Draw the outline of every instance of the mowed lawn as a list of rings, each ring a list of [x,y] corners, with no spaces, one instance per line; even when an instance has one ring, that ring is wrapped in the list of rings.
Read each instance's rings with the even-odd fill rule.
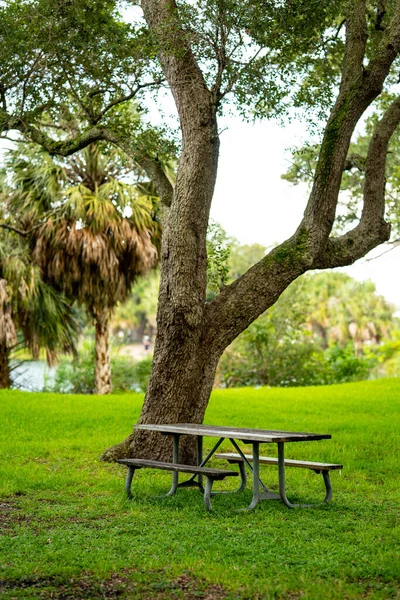
[[[344,463],[344,471],[332,473],[334,499],[328,506],[290,510],[277,501],[263,502],[253,512],[239,512],[251,499],[250,484],[244,494],[215,496],[211,515],[205,512],[201,495],[194,489],[182,489],[171,499],[162,495],[170,488],[170,474],[147,470],[139,471],[133,481],[133,499],[129,502],[123,494],[125,467],[101,463],[98,458],[104,448],[125,438],[138,416],[143,396],[127,394],[104,397],[0,392],[0,597],[32,599],[131,598],[200,598],[212,600],[226,598],[295,599],[400,598],[399,464],[400,378],[325,387],[281,389],[239,389],[213,392],[205,423],[329,433],[333,440],[285,445],[288,458]],[[288,498],[293,501],[317,501],[323,497],[322,477],[304,469],[287,469]],[[277,489],[277,468],[263,466],[262,476],[271,489]],[[263,446],[263,452],[276,453],[274,446]],[[237,480],[215,486],[236,487]],[[230,450],[229,441],[222,449]]]

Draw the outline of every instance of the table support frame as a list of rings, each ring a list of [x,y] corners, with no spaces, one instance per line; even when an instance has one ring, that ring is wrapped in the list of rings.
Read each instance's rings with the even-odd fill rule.
[[[211,491],[212,481],[207,478],[206,486],[203,485],[203,477],[199,475],[194,475],[187,480],[179,483],[179,472],[172,472],[172,485],[170,491],[165,495],[173,496],[179,487],[197,487],[205,497],[206,509],[210,510],[210,497],[217,494],[242,492],[245,488],[247,482],[246,465],[252,474],[252,484],[253,496],[250,505],[244,509],[248,511],[254,509],[261,500],[282,500],[285,506],[292,509],[300,507],[312,507],[316,504],[294,504],[289,501],[286,494],[286,488],[284,442],[277,442],[278,452],[278,462],[279,494],[272,492],[265,486],[260,477],[259,447],[261,442],[250,441],[252,448],[253,464],[250,463],[234,438],[228,438],[231,443],[243,460],[237,463],[239,468],[241,479],[240,485],[236,490],[225,492]],[[220,437],[216,443],[203,460],[203,435],[197,435],[197,464],[202,467],[206,465],[226,438]],[[329,471],[322,471],[326,493],[323,502],[328,503],[332,497],[332,489]],[[179,445],[181,434],[173,433],[173,463],[179,464]],[[125,487],[128,497],[131,497],[131,485],[135,470],[129,466]]]

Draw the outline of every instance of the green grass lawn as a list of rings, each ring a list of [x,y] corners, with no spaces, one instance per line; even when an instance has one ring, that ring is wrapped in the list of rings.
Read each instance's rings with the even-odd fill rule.
[[[236,511],[251,501],[250,485],[244,494],[215,496],[212,514],[205,513],[201,495],[195,489],[181,489],[172,499],[161,496],[169,489],[171,474],[147,470],[137,472],[132,486],[133,500],[126,500],[123,492],[125,467],[101,463],[97,458],[104,448],[125,438],[139,414],[142,396],[133,394],[103,397],[89,396],[67,396],[0,391],[0,597],[32,599],[130,598],[139,599],[184,598],[220,599],[224,598],[295,599],[400,598],[399,455],[400,378],[326,387],[282,389],[239,389],[213,392],[205,423],[330,433],[333,440],[286,445],[286,457],[344,463],[343,473],[332,472],[333,500],[328,506],[290,511],[277,501],[263,502],[252,513]],[[288,498],[293,501],[317,501],[323,497],[322,477],[304,469],[287,469]],[[277,469],[264,466],[263,477],[271,489],[277,489]],[[236,487],[238,481],[230,481],[216,486]],[[269,455],[276,448],[266,446]],[[230,452],[229,442],[222,447]]]

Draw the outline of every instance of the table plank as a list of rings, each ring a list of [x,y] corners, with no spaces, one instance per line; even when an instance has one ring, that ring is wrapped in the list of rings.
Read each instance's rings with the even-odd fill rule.
[[[197,424],[180,423],[178,424],[140,424],[135,426],[135,429],[159,432],[165,434],[171,434],[178,433],[184,435],[198,435],[212,437],[219,437],[232,438],[243,441],[244,443],[261,442],[284,442],[309,441],[327,439],[331,439],[331,434],[325,434],[302,432],[294,432],[279,430],[267,430],[247,428],[238,428]]]

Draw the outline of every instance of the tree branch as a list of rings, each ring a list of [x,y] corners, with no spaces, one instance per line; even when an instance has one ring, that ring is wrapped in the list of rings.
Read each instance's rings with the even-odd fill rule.
[[[365,111],[380,93],[391,66],[400,49],[400,0],[396,1],[396,9],[380,44],[377,52],[368,70],[363,68],[366,39],[365,28],[365,0],[359,0],[350,4],[349,13],[346,20],[346,47],[340,92],[327,124],[324,135],[316,168],[313,188],[299,230],[305,229],[309,234],[309,253],[316,258],[325,247],[333,226],[343,172],[352,135],[359,120]]]
[[[133,149],[131,143],[117,135],[113,134],[110,130],[103,130],[103,139],[112,143],[122,150],[140,166],[144,170],[155,185],[158,194],[162,203],[168,207],[171,205],[174,189],[173,185],[170,182],[163,170],[161,164],[157,159],[138,149]]]
[[[159,46],[159,56],[162,67],[172,91],[180,118],[183,138],[185,138],[188,129],[201,127],[201,121],[209,121],[212,96],[207,86],[200,68],[194,56],[180,21],[175,0],[142,0],[141,4],[145,18],[152,32],[156,35]],[[188,107],[192,118],[188,118]]]
[[[353,0],[346,16],[346,34],[345,53],[343,62],[341,86],[341,92],[347,92],[362,75],[363,71],[363,63],[368,35],[366,15],[366,0]]]
[[[4,223],[0,223],[0,228],[2,228],[16,233],[23,237],[27,237],[28,233],[19,229],[15,227]]]
[[[385,204],[385,176],[386,158],[390,139],[400,122],[400,98],[397,98],[387,110],[377,125],[369,146],[365,167],[364,204],[360,221],[355,228],[343,236],[329,239],[326,249],[315,261],[312,268],[328,268],[348,265],[353,263],[379,244],[388,240],[390,236],[390,225],[384,220]]]
[[[43,131],[28,123],[18,117],[14,117],[9,115],[0,109],[0,120],[2,124],[2,129],[6,131],[12,129],[18,130],[31,141],[40,145],[51,154],[66,157],[86,147],[92,143],[102,140],[110,142],[122,150],[136,163],[145,170],[149,177],[154,183],[161,200],[165,205],[170,206],[173,194],[173,187],[164,172],[159,162],[154,158],[146,153],[144,149],[135,148],[130,140],[125,139],[106,128],[98,126],[92,127],[67,140],[55,140]]]
[[[387,0],[378,0],[378,4],[376,17],[375,24],[375,29],[378,31],[384,31],[384,28],[382,24],[384,18],[386,13],[387,7]]]
[[[130,100],[134,98],[140,90],[150,87],[160,85],[166,80],[160,79],[155,81],[142,84],[138,84],[130,93],[119,97],[110,102],[105,106],[101,112],[96,115],[93,119],[93,124],[98,124],[110,109],[122,103]],[[92,94],[91,98],[96,94]]]
[[[382,38],[375,55],[372,59],[368,67],[367,71],[369,78],[376,81],[376,85],[382,88],[382,84],[392,64],[400,50],[400,0],[397,0],[393,11],[393,15],[385,30],[382,35]]]
[[[365,0],[349,3],[350,11],[346,21],[347,40],[341,88],[326,127],[314,178],[314,183],[303,219],[294,235],[271,252],[212,301],[207,307],[207,335],[214,346],[222,350],[256,318],[272,305],[288,285],[301,274],[312,268],[326,268],[352,263],[380,243],[388,239],[390,228],[383,218],[384,198],[385,165],[388,142],[399,120],[400,107],[397,100],[381,121],[370,144],[366,165],[366,182],[362,217],[357,229],[337,240],[329,238],[334,221],[343,171],[352,135],[356,125],[366,109],[379,94],[391,66],[400,49],[400,0],[397,0],[396,9],[377,52],[371,71],[367,74],[363,68],[366,39],[365,30]]]
[[[348,171],[356,167],[359,171],[364,172],[365,170],[365,165],[366,161],[365,157],[362,156],[358,154],[353,154],[349,156],[348,156],[345,162],[344,169],[342,170],[347,171]]]

